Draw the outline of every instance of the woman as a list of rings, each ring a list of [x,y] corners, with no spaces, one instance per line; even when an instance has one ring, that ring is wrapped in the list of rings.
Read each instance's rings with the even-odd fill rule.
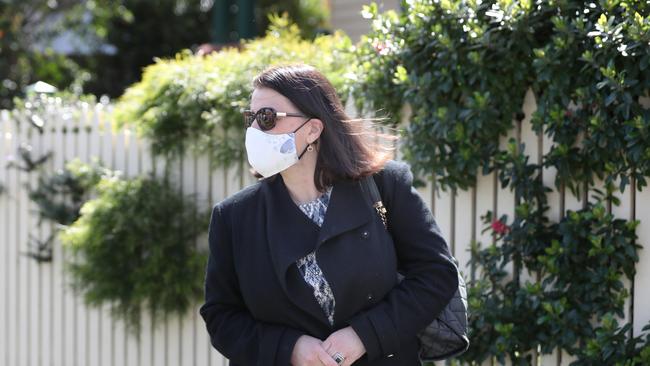
[[[372,125],[359,120],[349,120],[331,83],[318,71],[307,65],[271,67],[255,78],[250,108],[245,114],[247,125],[245,142],[249,163],[264,179],[238,192],[214,206],[209,229],[210,254],[205,279],[205,301],[200,310],[214,347],[230,360],[230,365],[397,365],[404,366],[419,365],[417,332],[431,322],[450,300],[458,285],[457,272],[445,242],[430,211],[412,186],[413,177],[407,164],[390,160],[391,151],[378,141],[387,141],[391,136],[375,133]],[[360,183],[360,178],[373,174],[388,213],[388,231],[372,207],[367,204]],[[402,282],[397,281],[397,270],[406,276]]]

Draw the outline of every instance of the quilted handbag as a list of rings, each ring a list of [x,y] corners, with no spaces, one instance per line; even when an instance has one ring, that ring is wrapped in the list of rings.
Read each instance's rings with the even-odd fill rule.
[[[453,297],[440,314],[427,326],[418,333],[420,344],[419,355],[421,362],[447,359],[461,354],[469,348],[469,340],[467,334],[467,299],[466,286],[463,278],[458,271],[458,288]],[[387,211],[383,204],[377,187],[373,177],[369,176],[363,179],[364,190],[370,203],[375,209],[387,229]],[[397,276],[399,282],[404,278],[398,271]],[[457,260],[453,258],[455,265],[459,266]]]

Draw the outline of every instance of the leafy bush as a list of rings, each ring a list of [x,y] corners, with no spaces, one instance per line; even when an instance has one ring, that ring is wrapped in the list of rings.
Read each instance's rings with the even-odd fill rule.
[[[470,350],[459,358],[464,361],[478,363],[495,357],[500,363],[533,364],[532,351],[540,347],[543,354],[556,348],[576,356],[575,365],[601,364],[646,365],[650,340],[646,327],[645,339],[625,337],[631,324],[618,325],[615,317],[622,317],[629,294],[622,280],[633,278],[639,250],[634,229],[640,223],[612,218],[604,201],[620,204],[613,194],[617,178],[621,192],[635,179],[637,189],[643,188],[650,173],[649,107],[647,103],[650,92],[650,4],[645,1],[497,1],[489,2],[454,0],[437,1],[416,0],[403,2],[403,12],[379,14],[375,5],[365,7],[365,16],[373,20],[373,29],[358,46],[354,93],[356,102],[370,112],[383,107],[398,120],[402,105],[409,104],[413,112],[406,133],[403,156],[412,163],[415,173],[435,174],[438,188],[467,189],[475,185],[477,175],[496,171],[501,187],[515,192],[514,218],[495,218],[490,211],[484,217],[494,241],[483,248],[472,242],[472,271],[481,270],[485,278],[470,282]],[[539,164],[531,163],[523,145],[510,138],[502,150],[498,142],[523,120],[522,103],[528,89],[533,89],[538,107],[532,118],[533,129],[554,143]],[[557,170],[555,185],[585,199],[588,193],[597,192],[582,211],[570,211],[558,222],[551,222],[547,215],[549,208],[541,173],[548,166]],[[596,178],[603,179],[605,194],[592,186]],[[526,270],[534,280],[522,281],[521,274]]]
[[[195,248],[195,239],[207,226],[209,218],[207,211],[199,214],[192,198],[186,199],[171,184],[146,177],[127,180],[112,176],[101,178],[96,187],[99,196],[83,204],[80,218],[61,231],[59,237],[64,246],[74,254],[66,262],[66,268],[72,276],[74,289],[83,293],[87,304],[109,303],[114,314],[124,319],[129,328],[138,331],[140,324],[140,310],[149,310],[154,317],[170,312],[183,313],[203,294],[202,282],[207,255]]]
[[[244,126],[241,111],[248,106],[254,76],[269,65],[288,62],[303,62],[313,64],[328,76],[344,99],[347,94],[344,73],[351,61],[351,55],[348,51],[351,46],[350,40],[340,32],[330,36],[320,36],[312,41],[301,39],[299,29],[288,22],[288,18],[275,17],[266,37],[242,43],[241,49],[231,48],[205,56],[193,56],[187,52],[177,55],[175,59],[158,61],[145,69],[142,81],[130,87],[117,103],[115,110],[115,126],[133,125],[138,133],[150,139],[154,153],[175,156],[187,147],[211,155],[214,165],[226,165],[244,158]]]
[[[522,194],[522,204],[517,206],[514,219],[509,224],[506,214],[496,220],[490,211],[483,218],[487,228],[492,230],[496,242],[483,249],[474,244],[470,264],[481,268],[484,277],[472,283],[469,292],[470,322],[470,338],[473,342],[467,353],[461,356],[462,360],[481,363],[493,356],[503,365],[508,357],[515,364],[527,365],[533,363],[531,351],[540,346],[542,353],[549,353],[558,348],[578,357],[574,365],[588,365],[597,360],[611,360],[605,364],[613,364],[642,355],[642,347],[650,347],[650,333],[645,332],[646,340],[639,337],[628,340],[629,323],[619,327],[614,317],[623,317],[625,301],[630,295],[622,280],[633,278],[640,248],[634,231],[639,222],[615,219],[605,208],[599,200],[578,211],[571,211],[558,223],[551,223],[541,214],[549,209],[542,191],[532,190],[531,194]],[[523,183],[534,186],[537,169],[530,169],[532,173],[528,180],[522,179],[524,174],[513,174]],[[519,276],[526,269],[536,281],[522,281]],[[511,275],[505,268],[510,264],[515,264]]]
[[[516,198],[515,215],[510,222],[505,214],[498,219],[489,211],[483,218],[487,230],[492,230],[494,242],[481,250],[478,244],[472,245],[472,258],[469,264],[474,268],[480,268],[484,277],[470,283],[469,297],[470,317],[470,338],[473,342],[468,352],[460,357],[464,361],[482,362],[494,356],[502,364],[509,358],[513,364],[527,365],[533,363],[531,351],[540,347],[542,353],[551,353],[555,347],[577,357],[573,365],[588,365],[601,358],[611,364],[642,365],[648,353],[650,334],[646,330],[645,337],[628,338],[625,333],[632,327],[629,323],[619,327],[614,317],[624,317],[625,300],[630,296],[622,280],[633,278],[640,248],[635,231],[639,222],[614,218],[606,209],[603,202],[610,199],[614,205],[621,203],[611,194],[614,189],[610,184],[604,193],[594,188],[593,201],[581,210],[568,212],[559,222],[551,222],[545,214],[550,208],[546,197],[550,189],[541,184],[541,165],[530,163],[512,138],[506,150],[494,158],[501,185],[513,190]],[[534,281],[521,281],[522,271],[527,271]],[[505,269],[512,264],[512,271]]]
[[[641,102],[650,92],[650,46],[650,4],[646,1],[611,1],[602,1],[594,8],[586,2],[572,1],[546,9],[552,16],[547,20],[548,38],[533,50],[532,73],[537,76],[533,84],[537,97],[538,108],[532,121],[536,130],[545,132],[555,144],[547,155],[545,165],[557,168],[556,186],[564,184],[577,193],[583,182],[593,183],[596,176],[610,184],[618,178],[621,191],[635,177],[639,189],[646,185],[646,177],[650,176],[650,139],[648,133],[650,118],[650,104]]]
[[[403,12],[379,14],[375,5],[366,6],[364,14],[372,20],[373,30],[360,42],[357,60],[355,98],[361,106],[372,109],[383,108],[397,118],[402,105],[409,102],[413,113],[406,135],[405,155],[416,171],[424,173],[434,170],[442,187],[465,189],[473,185],[480,168],[485,173],[494,169],[493,158],[497,153],[499,136],[504,136],[523,115],[521,108],[527,88],[532,88],[537,98],[538,108],[532,120],[536,130],[547,134],[557,144],[545,158],[545,165],[559,169],[556,185],[564,184],[577,194],[583,182],[592,182],[596,176],[610,182],[619,177],[622,189],[634,175],[640,188],[645,184],[645,176],[650,175],[647,126],[650,119],[650,110],[640,102],[650,94],[650,46],[650,5],[644,1],[604,1],[592,3],[580,1],[541,2],[519,1],[486,2],[450,0],[446,1],[406,1]]]

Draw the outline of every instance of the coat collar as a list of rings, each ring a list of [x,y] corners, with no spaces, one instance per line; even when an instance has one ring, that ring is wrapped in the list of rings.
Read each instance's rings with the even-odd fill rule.
[[[313,296],[311,287],[301,278],[296,266],[291,264],[316,249],[322,244],[327,245],[326,241],[340,234],[358,227],[370,221],[372,213],[364,197],[358,181],[339,181],[334,183],[325,217],[321,227],[316,224],[301,211],[291,198],[281,175],[277,174],[274,178],[264,180],[262,186],[265,202],[266,226],[267,240],[275,273],[288,297],[300,307],[306,310],[322,321],[327,322],[323,311]],[[319,262],[319,266],[327,265]]]

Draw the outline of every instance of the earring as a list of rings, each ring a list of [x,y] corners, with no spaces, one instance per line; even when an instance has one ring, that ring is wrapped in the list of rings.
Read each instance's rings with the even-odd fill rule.
[[[310,152],[314,150],[314,149],[312,145],[313,144],[309,144],[307,150],[308,151]]]

